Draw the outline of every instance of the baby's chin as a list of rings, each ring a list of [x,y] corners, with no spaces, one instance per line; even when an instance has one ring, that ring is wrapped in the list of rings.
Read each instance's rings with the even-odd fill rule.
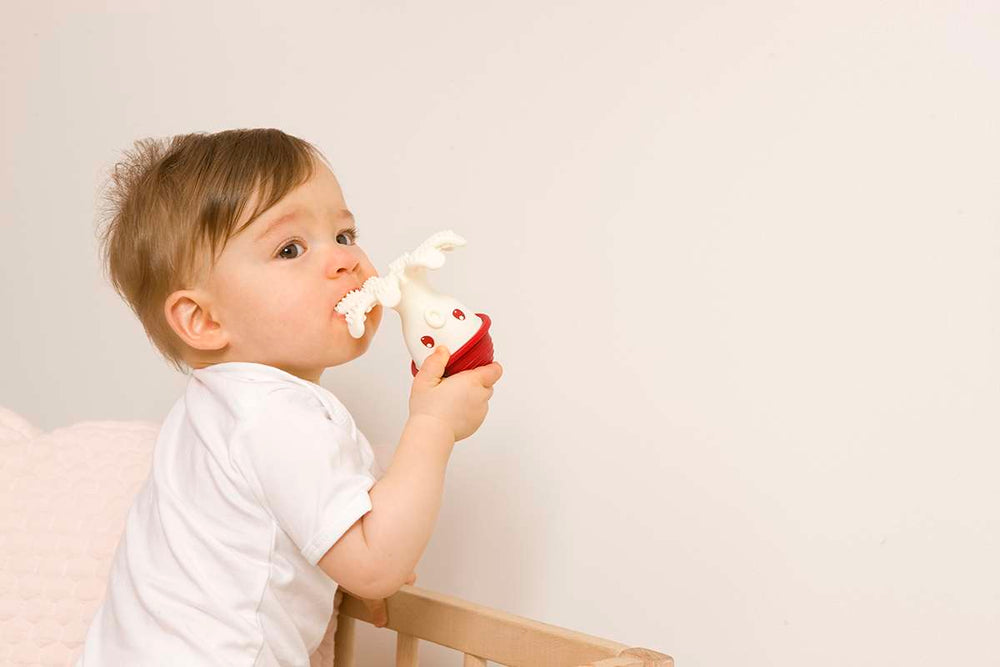
[[[369,341],[373,338],[381,323],[383,312],[383,306],[377,303],[370,312],[366,314],[366,319],[364,323],[365,329],[361,339]]]

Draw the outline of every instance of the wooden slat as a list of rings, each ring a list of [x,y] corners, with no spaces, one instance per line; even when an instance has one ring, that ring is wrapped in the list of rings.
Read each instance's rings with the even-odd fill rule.
[[[404,585],[396,594],[387,599],[388,628],[409,636],[420,638],[504,665],[544,665],[548,667],[572,667],[589,664],[604,659],[617,657],[630,649],[627,645],[528,619],[413,586]],[[345,593],[340,614],[371,623],[371,618],[363,603]]]
[[[624,650],[618,657],[600,660],[581,667],[673,667],[674,663],[671,656],[642,648],[632,648]]]
[[[355,618],[340,613],[337,619],[337,624],[334,642],[334,667],[354,667],[355,663],[354,659],[355,637]]]
[[[674,662],[671,656],[648,649],[640,647],[633,647],[622,652],[619,657],[624,656],[638,658],[642,661],[641,664],[645,667],[673,667]]]
[[[487,667],[487,662],[486,660],[476,656],[465,654],[463,662],[463,667]]]
[[[419,657],[418,652],[419,646],[419,642],[418,638],[411,635],[399,632],[397,636],[396,661],[396,667],[418,667],[418,661]]]

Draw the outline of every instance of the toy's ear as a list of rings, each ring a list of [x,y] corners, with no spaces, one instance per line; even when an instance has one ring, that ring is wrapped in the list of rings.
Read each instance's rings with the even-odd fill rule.
[[[424,248],[433,248],[440,251],[450,251],[458,247],[465,246],[466,240],[451,230],[444,230],[434,234],[426,240],[418,247],[418,251]]]
[[[198,290],[177,290],[167,297],[164,306],[164,313],[168,323],[179,338],[192,348],[200,350],[218,350],[229,344],[229,337],[222,324],[214,319],[209,308],[210,300],[206,294]]]
[[[443,251],[433,246],[422,246],[411,254],[411,261],[406,268],[408,272],[415,270],[413,269],[423,270],[424,268],[437,269],[444,265],[446,258]]]
[[[423,268],[434,269],[440,268],[446,261],[445,253],[465,245],[466,241],[460,236],[448,229],[434,234],[418,246],[414,251],[405,254],[390,265],[390,272],[394,272],[400,269],[405,269],[407,273],[419,277]]]

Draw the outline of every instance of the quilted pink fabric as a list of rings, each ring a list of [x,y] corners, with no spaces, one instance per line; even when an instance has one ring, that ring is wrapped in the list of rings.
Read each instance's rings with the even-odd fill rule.
[[[132,499],[147,476],[159,424],[147,422],[86,421],[44,433],[21,416],[0,405],[0,665],[71,665],[80,651],[90,620],[104,595],[107,573]],[[332,667],[334,619],[320,647],[311,657],[311,667]]]

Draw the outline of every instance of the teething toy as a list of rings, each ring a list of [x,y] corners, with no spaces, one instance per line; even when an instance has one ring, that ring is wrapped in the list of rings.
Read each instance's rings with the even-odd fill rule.
[[[493,346],[489,330],[492,321],[486,314],[473,312],[454,298],[436,292],[428,283],[426,277],[427,269],[439,269],[445,262],[444,252],[466,245],[465,239],[449,230],[434,234],[411,252],[405,253],[390,264],[388,275],[370,277],[360,288],[347,293],[335,307],[336,311],[346,316],[350,335],[358,339],[364,334],[365,315],[378,304],[394,309],[400,314],[403,337],[412,359],[411,372],[415,376],[423,362],[439,345],[445,345],[451,353],[444,376],[491,363],[493,359]]]

